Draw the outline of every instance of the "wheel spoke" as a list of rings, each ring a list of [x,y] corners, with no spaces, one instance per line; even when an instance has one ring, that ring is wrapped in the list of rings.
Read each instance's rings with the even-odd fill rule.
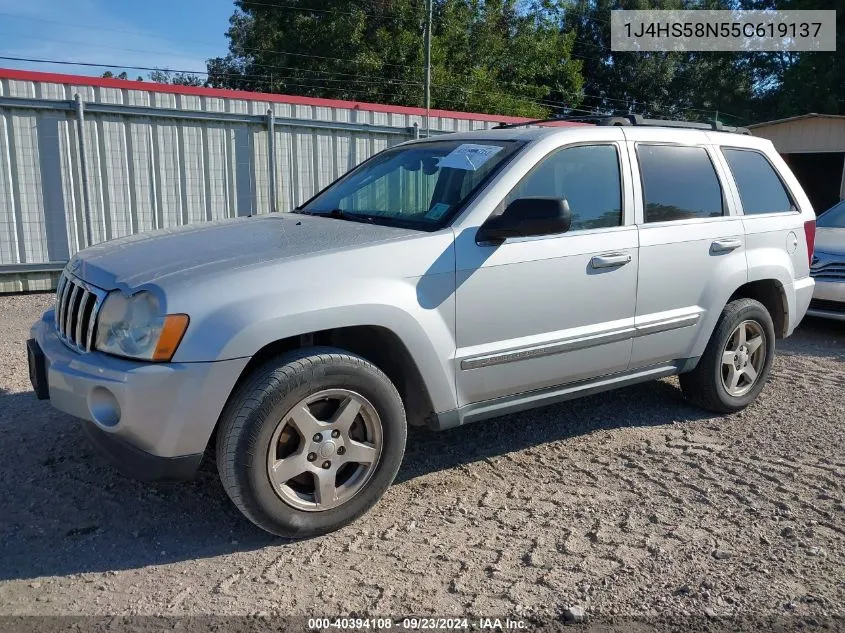
[[[344,435],[348,435],[350,429],[354,421],[360,412],[362,404],[356,398],[348,397],[342,402],[331,423],[332,425],[337,427]]]
[[[360,442],[349,440],[346,445],[345,461],[364,464],[368,464],[374,462],[376,458],[377,452],[375,447]]]
[[[278,461],[273,465],[270,472],[273,483],[277,485],[282,485],[291,479],[301,474],[307,470],[307,463],[301,453],[296,453]]]
[[[736,390],[741,376],[741,372],[736,369],[732,364],[728,374],[727,385],[730,390]]]
[[[321,506],[320,510],[334,507],[337,502],[337,491],[335,483],[336,473],[332,470],[323,470],[315,473],[315,502]]]
[[[723,353],[722,360],[723,365],[728,365],[733,366],[735,358],[735,352],[728,350]]]
[[[304,438],[308,439],[321,430],[321,424],[310,412],[306,405],[302,405],[291,410],[289,414],[289,419],[299,431]]]
[[[747,377],[749,379],[749,383],[753,383],[756,379],[758,375],[758,373],[754,366],[750,364],[744,368],[744,373]]]
[[[739,325],[737,335],[737,347],[740,347],[746,343],[747,337],[746,324],[744,322]]]
[[[752,338],[747,341],[747,346],[749,355],[751,355],[759,349],[763,342],[763,337],[759,335],[753,338]]]

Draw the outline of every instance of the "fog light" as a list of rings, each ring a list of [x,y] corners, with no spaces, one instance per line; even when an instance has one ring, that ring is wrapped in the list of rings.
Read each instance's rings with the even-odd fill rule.
[[[111,427],[117,425],[120,420],[121,413],[119,404],[113,393],[106,388],[101,386],[97,386],[91,392],[88,399],[89,409],[92,417],[95,421],[103,426]]]

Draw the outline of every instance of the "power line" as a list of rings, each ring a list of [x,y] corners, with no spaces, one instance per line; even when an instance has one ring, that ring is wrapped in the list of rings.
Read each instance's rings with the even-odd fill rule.
[[[380,80],[372,83],[380,83],[387,81],[399,84],[419,85],[423,86],[424,82],[413,81],[398,79],[381,75],[369,74],[364,75],[339,71],[331,71],[256,62],[251,62],[247,65],[265,69],[315,73],[348,77],[361,77],[376,78]],[[161,52],[144,49],[138,49],[93,43],[85,43],[86,45],[114,50],[148,54],[158,54]],[[79,41],[38,37],[42,41],[49,41],[54,43],[75,44],[84,44]],[[514,88],[534,88],[534,85],[515,82],[502,82]],[[208,75],[208,71],[178,71],[165,68],[159,68],[165,71]],[[313,57],[309,55],[300,54],[304,57]],[[452,87],[462,87],[452,83]],[[0,35],[12,35],[7,33],[0,33]],[[246,73],[227,73],[234,75]],[[445,87],[450,84],[438,84]],[[314,56],[323,59],[334,59],[332,58],[322,58]],[[351,61],[338,59],[340,61]],[[362,82],[367,80],[358,80]]]
[[[139,49],[61,39],[24,35],[18,37],[23,37],[56,43],[69,44],[78,44],[115,50],[147,54],[160,54],[160,51],[153,51],[146,49]],[[363,75],[352,73],[347,73],[340,71],[328,71],[317,69],[310,69],[251,61],[248,65],[276,70],[289,70],[341,75],[352,77],[359,77]],[[265,53],[271,53],[343,62],[364,63],[360,61],[348,59],[326,57],[315,55],[271,50],[245,49]],[[418,70],[422,68],[413,66],[385,63],[379,63],[384,66],[407,68]],[[514,87],[522,86],[530,88],[534,85],[514,82],[505,82]],[[195,74],[209,74],[204,71],[177,71]],[[598,59],[575,54],[571,54],[572,57],[587,59]],[[423,82],[405,82],[423,85]],[[8,33],[0,33],[0,35],[12,35]]]
[[[260,75],[236,72],[224,72],[212,74],[207,71],[183,70],[165,68],[32,58],[11,56],[0,56],[0,60],[124,70],[138,70],[150,72],[161,72],[212,77],[232,78],[236,81],[259,86],[263,88],[275,81],[283,82],[285,86],[308,88],[313,90],[331,88],[331,86],[300,83],[304,81],[312,82],[339,83],[345,84],[342,91],[360,94],[394,96],[396,94],[367,88],[351,88],[346,85],[351,83],[378,86],[392,85],[401,86],[422,86],[422,82],[396,80],[388,77],[371,76],[371,80],[346,78]],[[580,108],[564,102],[501,91],[495,91],[469,87],[461,84],[440,83],[432,82],[432,88],[462,91],[508,97],[546,107],[593,114],[595,110]],[[629,104],[631,100],[581,93],[579,97],[591,98],[604,102],[610,101]],[[326,74],[331,72],[289,67],[272,67],[282,69],[289,69],[298,72],[318,72]],[[643,102],[642,107],[655,105]],[[529,87],[527,84],[511,84]],[[697,109],[703,113],[708,110]],[[349,75],[356,78],[361,75]],[[696,108],[685,108],[691,111]]]
[[[494,95],[500,97],[508,97],[518,101],[543,107],[592,114],[593,111],[577,108],[562,102],[552,102],[540,100],[524,95],[469,88],[461,86],[461,89],[471,93]],[[362,96],[370,99],[382,97],[395,98],[396,94],[370,88],[352,87],[347,82],[344,86],[333,88],[343,93]],[[272,79],[282,82],[285,87],[291,87],[304,88],[310,90],[325,90],[328,86],[311,83],[301,83],[304,81],[317,82],[326,80],[322,78],[277,77]],[[68,62],[45,60],[39,60],[28,58],[10,58],[17,61],[26,61],[88,66],[102,68],[140,70],[162,70],[138,66],[125,66],[77,62]],[[265,75],[248,75],[232,74],[232,78],[242,85],[256,86],[260,89],[265,89],[271,78]],[[466,101],[442,96],[437,97],[438,107],[457,107],[457,109],[465,109],[469,107]],[[187,73],[192,71],[166,71],[166,72]],[[0,59],[11,59],[6,56],[0,56]],[[432,84],[439,89],[444,86]]]
[[[139,66],[108,64],[57,60],[53,60],[8,56],[0,56],[0,60],[16,61],[34,63],[42,63],[110,69],[127,70],[138,70],[152,72],[156,71],[183,74],[206,75],[210,73],[199,71],[167,69]],[[271,78],[269,75],[245,75],[230,73],[223,73],[224,76],[229,75],[241,82],[257,85],[266,86]],[[313,89],[326,88],[326,86],[290,82],[283,78],[279,78],[280,81],[285,81],[285,85],[301,87]],[[360,94],[390,94],[379,91],[350,88],[344,87],[345,92],[354,92]],[[299,81],[320,81],[320,78],[301,78],[293,77]],[[508,95],[526,101],[535,101],[531,98],[519,95]],[[370,83],[384,85],[383,81]],[[506,93],[489,93],[493,94],[508,94]]]
[[[311,13],[328,14],[344,15],[356,17],[363,15],[391,20],[403,20],[404,16],[390,16],[363,10],[357,11],[340,11],[332,9],[323,9],[281,4],[274,4],[262,2],[255,2],[251,0],[244,0],[243,5],[245,9],[253,6],[296,11]]]
[[[396,83],[404,83],[416,85],[424,85],[420,82],[397,79],[376,75],[364,75],[339,71],[331,71],[291,66],[276,65],[252,62],[248,65],[276,70],[304,72],[308,72],[349,77],[358,77],[367,76],[376,78],[386,81],[393,81]],[[160,54],[160,51],[154,51],[142,49],[138,49],[92,43],[85,43],[86,46],[90,46],[122,51],[149,54]],[[76,41],[42,37],[38,40],[56,43],[75,44],[84,44],[81,42]],[[193,74],[210,74],[206,71],[170,71],[173,72],[183,72]],[[12,34],[0,32],[0,36]],[[170,70],[165,68],[159,70]]]
[[[217,46],[217,43],[156,35],[137,31],[102,27],[57,21],[5,12],[0,12],[0,15],[24,20],[28,20],[61,26],[87,29],[97,31],[104,31],[145,36],[150,38],[211,46]],[[360,64],[365,62],[353,59],[299,53],[291,51],[261,49],[242,47],[237,47],[244,52],[268,53],[298,57],[319,59],[339,62]],[[417,66],[380,62],[380,65],[415,70],[422,70],[423,66]],[[35,35],[29,36],[16,33],[15,36],[44,41],[43,35]],[[89,42],[83,42],[86,46],[95,45]],[[71,42],[80,44],[82,42]],[[139,52],[149,52],[147,51],[135,51]]]
[[[119,29],[66,22],[0,11],[0,15],[14,18],[67,27],[80,28],[97,31],[106,31],[140,36],[183,43],[198,44],[205,46],[217,46],[217,43],[157,35],[133,30]],[[239,51],[266,54],[275,54],[335,61],[346,63],[360,64],[365,62],[353,59],[324,56],[272,49],[255,48],[236,46]],[[104,47],[132,52],[151,53],[147,50],[121,48],[84,42],[85,46],[93,46]],[[417,66],[384,62],[379,65],[418,70],[424,69],[423,65]],[[602,58],[574,53],[570,53],[571,57],[601,61]],[[42,35],[26,35],[15,33],[15,37],[24,37],[41,41],[45,39]],[[574,41],[593,45],[595,42],[575,37]],[[51,38],[53,42],[83,44],[80,42],[65,40],[58,40]],[[310,10],[300,7],[294,7],[295,9]],[[324,10],[319,10],[331,13],[336,11]],[[606,49],[602,44],[602,51]],[[160,51],[151,51],[157,54]]]
[[[362,60],[332,57],[270,49],[259,49],[243,47],[235,47],[243,52],[284,55],[353,64],[365,64]],[[25,16],[1,11],[0,14],[21,19],[28,19],[40,22],[70,27],[112,31],[122,33],[145,35],[143,32],[118,29],[99,28],[88,25],[75,24]],[[160,54],[160,51],[154,51],[114,46],[110,45],[49,38],[51,42],[70,44],[83,44],[89,46],[147,54]],[[422,70],[425,66],[415,66],[380,61],[379,65],[413,70],[417,71]],[[287,70],[305,70],[299,68],[261,63],[253,61],[251,65],[268,68]],[[212,46],[212,43],[195,40],[186,40],[157,36],[152,36],[159,39],[192,43]],[[570,53],[570,58],[603,61],[603,58],[584,55],[577,53]],[[14,35],[42,41],[49,39],[42,36]],[[513,86],[521,85],[531,87],[524,84],[517,84],[513,82],[508,83]],[[329,72],[314,69],[313,72]],[[345,73],[351,76],[358,76],[351,73]],[[341,75],[340,71],[331,71]],[[200,71],[191,71],[196,73]]]
[[[134,70],[150,71],[151,72],[159,71],[181,73],[201,74],[190,71],[185,71],[152,67],[122,65],[82,62],[44,59],[10,56],[0,56],[0,60],[63,65],[103,68],[109,69]]]
[[[271,79],[283,82],[285,86],[299,87],[313,89],[324,89],[329,86],[299,83],[303,81],[331,81],[347,83],[362,83],[354,80],[339,79],[296,77],[271,77],[267,75],[253,75],[237,73],[221,73],[222,77],[228,76],[240,82],[266,87]],[[184,70],[153,68],[149,67],[55,60],[4,56],[0,56],[2,60],[20,61],[35,63],[46,63],[77,66],[126,70],[138,70],[152,72],[164,72],[182,74],[204,75],[209,76],[209,72]],[[524,95],[469,88],[452,84],[431,84],[435,88],[455,88],[477,93],[509,97],[542,106],[579,111],[579,109],[565,103],[539,99]],[[376,90],[357,88],[349,88],[345,86],[343,91],[369,95],[375,95],[394,96],[394,94]],[[374,85],[385,85],[384,81],[377,82],[365,82]],[[584,109],[580,112],[593,113]],[[458,103],[453,98],[450,103]],[[291,82],[290,79],[296,79],[298,82]]]

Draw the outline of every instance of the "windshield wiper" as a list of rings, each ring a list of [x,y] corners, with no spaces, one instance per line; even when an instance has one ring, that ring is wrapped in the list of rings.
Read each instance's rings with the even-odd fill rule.
[[[365,223],[375,223],[375,219],[371,216],[366,216],[358,214],[346,212],[339,208],[335,208],[328,212],[324,212],[301,210],[294,211],[300,214],[347,220]]]

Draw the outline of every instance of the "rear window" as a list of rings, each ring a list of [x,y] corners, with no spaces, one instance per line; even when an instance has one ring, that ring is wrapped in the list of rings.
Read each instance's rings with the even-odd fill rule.
[[[724,212],[722,189],[707,151],[701,147],[637,144],[637,152],[643,186],[645,222],[650,223],[722,216]]]
[[[760,214],[784,212],[797,210],[780,178],[764,155],[752,150],[723,148],[722,151],[729,165],[740,195],[744,214]]]

